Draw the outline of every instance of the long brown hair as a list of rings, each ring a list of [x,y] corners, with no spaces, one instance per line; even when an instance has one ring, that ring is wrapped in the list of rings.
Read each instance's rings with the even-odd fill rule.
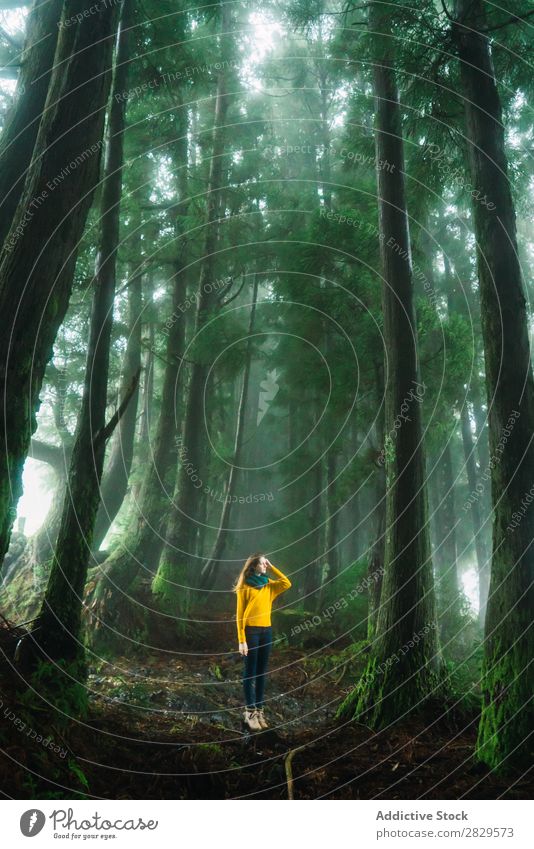
[[[252,574],[262,557],[264,557],[263,553],[256,552],[248,557],[234,585],[234,591],[236,592],[242,588],[247,577]]]

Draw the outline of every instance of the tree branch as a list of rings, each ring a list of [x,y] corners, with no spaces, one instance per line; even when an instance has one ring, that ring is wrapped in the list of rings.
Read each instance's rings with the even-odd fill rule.
[[[132,378],[130,385],[127,390],[123,399],[115,413],[106,425],[95,436],[93,440],[93,446],[94,450],[98,449],[101,445],[107,441],[113,433],[117,425],[124,414],[131,399],[138,387],[141,369],[139,368]]]
[[[23,47],[23,43],[19,41],[9,33],[5,29],[4,27],[0,25],[0,35],[13,47],[17,50],[21,51]]]
[[[66,473],[66,463],[68,456],[62,447],[47,443],[33,438],[31,441],[29,455],[32,459],[46,463],[54,468],[58,473]]]
[[[500,24],[490,27],[477,30],[482,33],[487,33],[495,31],[505,27],[513,23],[523,22],[533,15],[534,15],[534,10],[529,11],[529,12],[522,15],[513,15],[507,20]]]
[[[243,289],[245,284],[245,278],[243,278],[241,285],[235,294],[230,297],[225,301],[219,300],[220,307],[225,307],[229,304],[236,298],[237,298]]]

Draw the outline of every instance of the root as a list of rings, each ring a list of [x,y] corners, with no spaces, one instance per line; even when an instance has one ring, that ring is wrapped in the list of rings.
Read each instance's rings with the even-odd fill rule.
[[[287,786],[288,796],[288,800],[294,800],[294,782],[293,777],[292,764],[295,754],[305,748],[305,746],[300,746],[291,750],[286,757],[285,762],[285,770]]]

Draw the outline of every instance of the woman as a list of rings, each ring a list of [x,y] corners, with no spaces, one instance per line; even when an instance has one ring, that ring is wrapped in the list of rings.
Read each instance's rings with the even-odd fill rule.
[[[258,731],[268,727],[264,715],[264,700],[265,680],[272,643],[271,612],[273,599],[291,587],[291,582],[282,572],[275,568],[265,556],[255,553],[248,558],[236,582],[235,589],[237,596],[237,624],[239,651],[244,660],[243,680],[245,700],[244,722],[251,730]],[[276,577],[270,580],[267,574],[267,570]]]

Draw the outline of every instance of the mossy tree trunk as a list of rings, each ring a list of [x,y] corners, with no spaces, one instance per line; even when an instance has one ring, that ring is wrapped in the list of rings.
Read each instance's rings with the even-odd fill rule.
[[[111,61],[118,6],[108,4],[89,18],[83,17],[84,0],[65,0],[63,15],[68,19],[80,14],[82,23],[60,28],[53,73],[24,194],[0,257],[0,391],[4,400],[1,433],[3,449],[0,453],[0,558],[7,550],[13,519],[22,489],[22,472],[32,434],[36,428],[36,414],[46,364],[50,358],[57,331],[66,313],[71,290],[77,251],[98,177],[105,109],[111,78]]]
[[[454,491],[454,479],[450,436],[443,448],[437,462],[438,494],[438,503],[436,507],[440,517],[439,526],[439,536],[437,542],[439,549],[439,559],[437,556],[437,591],[440,632],[443,642],[450,643],[458,637],[460,600],[457,565],[456,519]]]
[[[478,499],[474,499],[469,508],[471,515],[477,563],[479,607],[479,621],[484,627],[489,583],[489,558],[484,539]],[[475,448],[467,404],[464,403],[460,411],[462,438],[469,493],[477,493],[477,471],[475,459]]]
[[[116,272],[116,258],[119,241],[119,218],[122,184],[124,120],[125,103],[112,95],[125,89],[128,75],[129,39],[124,19],[118,35],[114,76],[110,102],[101,208],[101,235],[96,261],[93,299],[82,401],[70,464],[67,490],[50,575],[39,615],[32,631],[38,653],[54,661],[65,661],[79,665],[78,673],[83,675],[84,652],[80,639],[81,613],[88,561],[90,554],[93,530],[100,497],[99,488],[109,427],[106,423],[107,391]]]
[[[324,538],[325,524],[323,518],[324,501],[323,494],[323,464],[320,458],[320,452],[316,449],[315,459],[312,458],[313,466],[302,480],[308,482],[308,487],[305,491],[305,498],[310,503],[302,508],[306,515],[306,528],[302,541],[302,547],[304,555],[304,605],[307,610],[319,610],[322,601]],[[316,411],[314,425],[317,425],[320,413]],[[318,405],[317,399],[314,406]]]
[[[180,613],[180,628],[184,628],[192,587],[198,583],[201,569],[196,556],[198,521],[201,499],[202,480],[201,475],[203,449],[203,396],[209,368],[205,353],[199,351],[194,344],[189,349],[193,358],[186,396],[184,424],[178,451],[177,475],[172,507],[167,523],[165,543],[152,587],[153,592],[163,604]],[[218,76],[209,174],[208,178],[203,256],[198,285],[193,336],[195,340],[200,336],[213,301],[214,270],[218,233],[224,157],[227,141],[226,117],[230,95],[228,88],[229,43],[232,15],[229,3],[220,6],[221,66]]]
[[[489,414],[489,438],[493,516],[493,550],[485,629],[482,693],[483,701],[477,748],[478,757],[494,769],[533,763],[532,729],[534,725],[534,627],[534,510],[523,502],[531,488],[534,465],[534,388],[528,332],[528,318],[517,248],[515,212],[508,172],[502,110],[493,67],[484,4],[479,0],[458,0],[453,31],[459,54],[471,183],[478,194],[473,204]]]
[[[142,361],[142,384],[140,409],[135,444],[133,463],[133,479],[131,483],[131,504],[138,503],[144,480],[144,471],[150,461],[151,452],[150,443],[152,428],[151,422],[154,405],[155,321],[151,309],[151,304],[145,300],[144,309],[145,327],[141,345],[144,350]],[[152,285],[152,275],[148,272],[144,286],[145,298],[151,299]]]
[[[0,139],[0,247],[8,233],[24,189],[25,181],[32,157],[53,69],[63,0],[36,0],[28,15],[25,43],[21,59],[21,67],[18,79],[15,102],[7,117]]]
[[[382,596],[378,614],[376,638],[366,672],[358,686],[340,706],[339,716],[366,716],[366,722],[374,727],[386,725],[418,707],[433,693],[438,682],[439,660],[434,589],[427,515],[425,468],[423,449],[420,404],[414,397],[420,389],[410,250],[404,180],[404,159],[401,119],[394,61],[394,42],[391,6],[375,1],[370,3],[369,20],[374,42],[375,143],[377,161],[388,162],[390,167],[377,170],[384,316],[386,405],[385,431],[386,495],[386,545]],[[409,412],[398,428],[395,424],[408,402]]]
[[[331,589],[336,583],[330,584],[331,580],[334,583],[339,571],[340,552],[339,547],[339,532],[340,512],[341,508],[335,500],[334,493],[336,488],[337,464],[337,457],[332,446],[327,456],[326,465],[327,507],[328,513],[325,537],[325,556],[328,567],[327,578]]]
[[[244,438],[249,385],[252,357],[252,343],[258,293],[258,276],[254,273],[252,289],[252,297],[246,346],[244,357],[244,368],[237,412],[237,421],[234,442],[234,456],[229,470],[224,504],[215,541],[209,558],[202,570],[201,577],[201,586],[206,587],[212,583],[218,563],[223,556],[227,538],[227,529],[230,521],[232,501],[235,494],[242,456],[242,449]]]
[[[137,576],[144,571],[151,575],[157,567],[164,541],[165,519],[168,513],[171,494],[174,490],[176,470],[176,436],[180,431],[183,416],[182,401],[184,368],[183,360],[185,345],[185,317],[183,309],[187,294],[188,244],[186,235],[189,203],[187,166],[188,156],[187,132],[188,126],[186,109],[182,108],[179,113],[180,129],[175,148],[178,165],[178,190],[179,200],[176,206],[175,231],[178,253],[172,278],[172,312],[165,324],[165,363],[160,405],[153,448],[147,453],[145,475],[132,500],[127,528],[119,544],[95,574],[88,588],[87,608],[90,614],[87,638],[93,645],[111,643],[111,634],[118,623],[117,616],[133,599],[128,595]],[[149,370],[145,375],[145,406],[143,424],[144,440],[149,438],[149,408],[152,391],[152,359],[147,362]]]
[[[367,569],[368,591],[368,609],[367,632],[368,639],[371,641],[375,639],[382,590],[384,567],[385,543],[386,512],[385,473],[381,470],[376,472],[375,483],[375,506],[374,510],[375,520],[375,539],[369,550]]]
[[[104,474],[101,490],[101,500],[97,515],[93,537],[93,550],[98,550],[118,512],[126,495],[133,457],[138,401],[138,389],[136,389],[123,416],[119,422]],[[124,397],[135,375],[139,373],[141,366],[141,326],[143,305],[142,288],[143,266],[138,260],[134,265],[128,285],[128,335],[118,395],[119,399]]]

